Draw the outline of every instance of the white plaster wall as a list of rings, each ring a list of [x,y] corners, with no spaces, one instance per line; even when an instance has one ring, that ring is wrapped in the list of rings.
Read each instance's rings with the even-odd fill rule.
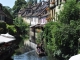
[[[39,19],[41,20],[41,23],[39,24],[46,24],[47,22],[46,18]]]
[[[63,4],[56,6],[55,11],[55,20],[59,19],[57,17],[57,13],[58,15],[63,8]],[[59,7],[60,5],[60,9]]]
[[[35,43],[31,42],[28,40],[26,41],[24,41],[24,45],[28,46],[34,49],[35,51],[37,46]]]
[[[38,24],[38,18],[37,17],[33,17],[31,21],[31,25],[34,25]]]

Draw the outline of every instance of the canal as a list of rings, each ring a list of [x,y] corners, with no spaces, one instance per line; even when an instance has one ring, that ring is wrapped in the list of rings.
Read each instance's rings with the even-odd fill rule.
[[[33,51],[30,51],[20,55],[15,55],[11,58],[14,60],[47,60],[47,56],[39,57],[35,51],[36,50],[31,50]]]

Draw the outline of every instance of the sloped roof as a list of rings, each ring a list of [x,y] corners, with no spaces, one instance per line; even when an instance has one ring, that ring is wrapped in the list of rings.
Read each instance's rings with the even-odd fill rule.
[[[32,16],[33,12],[34,14],[33,10],[34,11],[38,9],[38,8],[41,4],[42,3],[38,3],[38,4],[31,6],[27,8],[26,8],[25,12],[24,12],[22,16],[28,16],[26,17]],[[31,10],[33,11],[31,13],[26,13],[27,11],[26,10]]]
[[[33,13],[32,16],[40,16],[45,10],[47,6],[48,8],[48,6],[47,2],[44,2],[43,5],[39,6],[38,9],[34,10],[37,11]]]
[[[7,16],[2,10],[0,10],[0,14]]]
[[[19,14],[23,15],[22,14],[24,13],[26,9],[20,9],[18,13]]]
[[[32,7],[33,10],[36,10],[41,4],[42,3],[38,3],[33,6]]]
[[[0,2],[0,14],[2,14],[6,16],[7,16],[4,12],[2,8],[2,4]]]
[[[41,17],[49,16],[50,14],[51,13],[46,13],[48,14],[41,15]]]
[[[24,17],[27,17],[25,16],[30,17],[33,16],[31,17],[39,16],[44,12],[46,7],[48,7],[48,2],[44,2],[42,5],[42,1],[41,3],[38,3],[32,6],[28,6],[28,7],[24,9],[20,9],[19,14],[20,14]],[[26,11],[28,10],[31,10],[31,12]]]

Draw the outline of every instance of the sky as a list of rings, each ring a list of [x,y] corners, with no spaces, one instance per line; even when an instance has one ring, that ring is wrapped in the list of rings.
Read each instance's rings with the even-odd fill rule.
[[[12,8],[15,2],[15,0],[0,0],[0,3],[4,6],[10,6],[8,7]]]
[[[4,6],[9,6],[11,8],[14,6],[15,2],[15,0],[0,0],[0,3]]]

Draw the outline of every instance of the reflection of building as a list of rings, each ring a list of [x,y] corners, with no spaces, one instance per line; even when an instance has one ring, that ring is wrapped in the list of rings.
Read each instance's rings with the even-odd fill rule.
[[[12,24],[13,22],[12,18],[9,18],[7,14],[4,13],[3,8],[1,3],[0,5],[0,21],[5,22],[9,24]]]

